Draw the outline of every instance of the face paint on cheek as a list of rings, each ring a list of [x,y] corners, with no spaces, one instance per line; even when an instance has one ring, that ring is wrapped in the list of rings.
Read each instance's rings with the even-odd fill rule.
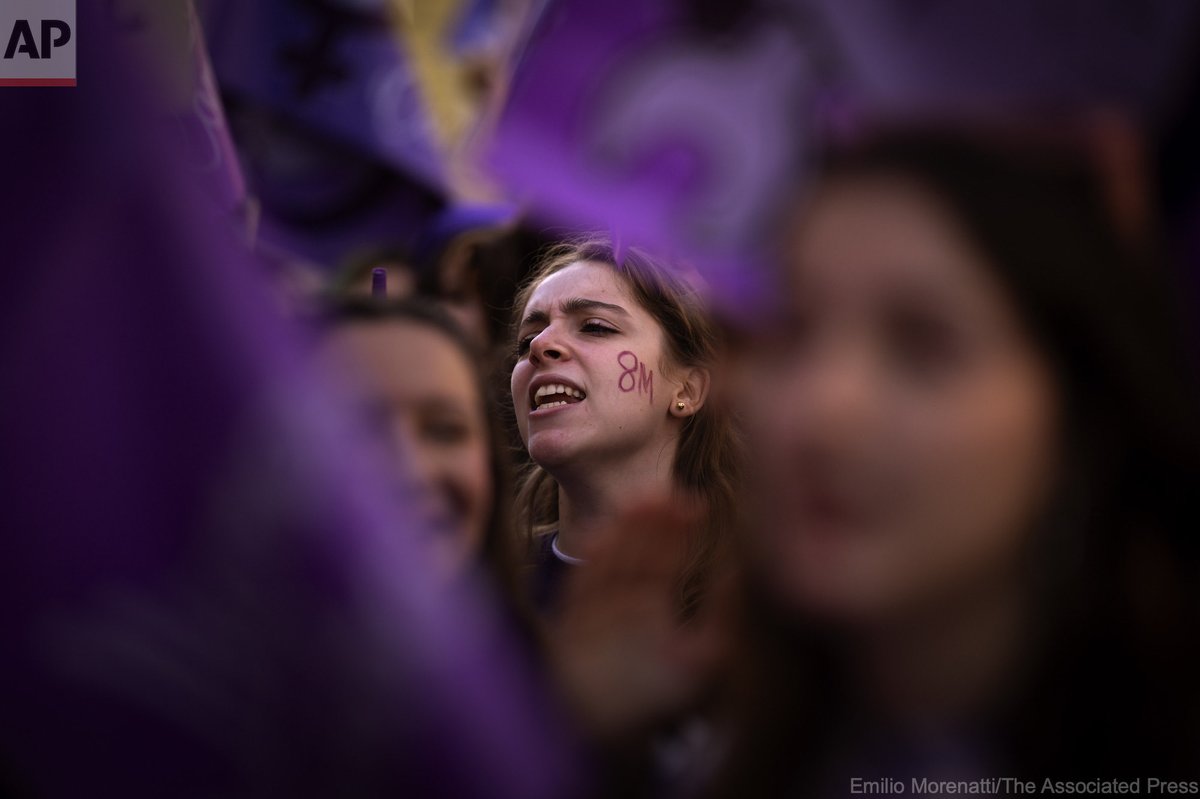
[[[650,404],[653,404],[653,370],[647,370],[645,365],[632,351],[622,351],[617,357],[618,364],[622,367],[622,372],[618,379],[618,387],[622,392],[629,393],[636,389],[639,395],[648,394]]]

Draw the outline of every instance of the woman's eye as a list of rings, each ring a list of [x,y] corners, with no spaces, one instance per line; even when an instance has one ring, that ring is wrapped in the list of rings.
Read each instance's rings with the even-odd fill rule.
[[[529,351],[534,335],[527,335],[519,339],[517,343],[517,352],[520,357],[524,355]]]
[[[773,358],[781,363],[806,354],[811,348],[816,332],[816,321],[811,313],[799,311],[792,311],[767,321],[754,343],[757,356]]]
[[[894,361],[911,374],[927,379],[944,374],[959,365],[965,356],[965,345],[960,334],[951,325],[939,320],[916,314],[902,316],[892,322],[889,338]]]
[[[587,333],[593,335],[607,335],[618,331],[604,323],[592,320],[584,323],[581,328],[581,332]]]
[[[470,431],[467,425],[459,421],[447,420],[429,420],[423,426],[423,435],[427,440],[439,443],[448,444],[460,443],[468,438]]]

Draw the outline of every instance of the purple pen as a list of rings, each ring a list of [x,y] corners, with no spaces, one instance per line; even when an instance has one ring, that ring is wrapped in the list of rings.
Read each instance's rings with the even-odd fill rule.
[[[386,269],[382,267],[377,267],[372,270],[372,286],[371,293],[373,298],[387,298],[387,276]]]

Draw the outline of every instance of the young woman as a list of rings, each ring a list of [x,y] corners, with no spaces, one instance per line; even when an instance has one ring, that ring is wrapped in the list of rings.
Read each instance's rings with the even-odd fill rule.
[[[507,503],[501,499],[509,489],[508,470],[493,414],[489,412],[484,380],[474,345],[452,319],[434,304],[414,299],[395,301],[362,299],[337,301],[331,309],[317,355],[359,404],[362,414],[396,461],[394,475],[398,498],[410,510],[415,508],[435,537],[435,550],[450,575],[469,573],[482,563],[504,590],[517,597],[515,552]]]
[[[750,565],[742,735],[717,795],[843,795],[856,792],[914,793],[911,779],[1010,777],[1063,780],[1196,779],[1198,734],[1196,559],[1200,454],[1194,374],[1162,265],[1142,256],[1144,243],[1118,237],[1104,187],[1081,150],[1069,151],[960,133],[914,132],[884,135],[837,155],[798,219],[787,257],[783,307],[747,355],[743,402],[754,459]],[[1074,791],[1105,792],[1103,785],[1078,783]]]
[[[731,525],[737,467],[732,422],[717,406],[711,386],[718,353],[718,334],[703,310],[701,298],[683,279],[634,248],[618,263],[608,242],[595,239],[563,245],[552,251],[515,298],[517,356],[510,383],[517,427],[532,463],[523,480],[516,507],[522,528],[537,537],[538,571],[534,601],[547,613],[555,606],[563,573],[584,560],[590,539],[605,530],[649,495],[694,494],[705,506],[704,520],[691,531],[686,564],[678,588],[679,610],[686,614],[698,605],[713,560]]]

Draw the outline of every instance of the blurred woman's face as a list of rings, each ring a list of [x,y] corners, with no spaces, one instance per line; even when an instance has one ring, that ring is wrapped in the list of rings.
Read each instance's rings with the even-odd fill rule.
[[[343,323],[325,339],[321,358],[349,383],[361,409],[395,458],[395,485],[405,507],[416,510],[436,538],[436,548],[452,570],[462,569],[479,556],[494,502],[487,421],[484,406],[468,357],[443,333],[423,323],[397,319]]]
[[[959,601],[971,592],[1013,578],[1032,521],[1044,503],[1054,471],[1057,422],[1054,381],[987,262],[935,198],[916,183],[897,177],[862,177],[831,182],[807,208],[787,257],[785,310],[745,360],[739,396],[744,400],[760,515],[756,544],[771,590],[796,611],[868,624]]]

